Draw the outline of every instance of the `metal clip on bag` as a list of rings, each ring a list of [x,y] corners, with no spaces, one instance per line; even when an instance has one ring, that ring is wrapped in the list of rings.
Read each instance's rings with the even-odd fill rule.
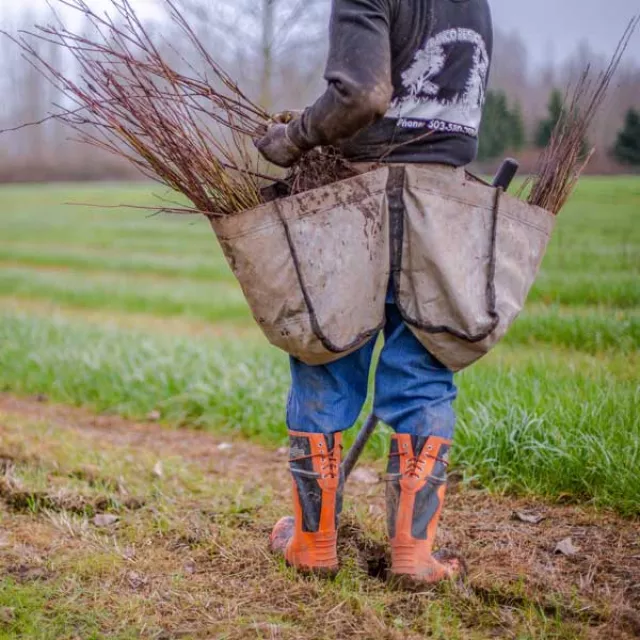
[[[406,323],[425,347],[453,371],[460,371],[485,355],[505,334],[521,310],[537,274],[556,220],[552,214],[503,193],[467,175],[464,170],[436,165],[389,165],[329,186],[270,203],[233,216],[212,219],[212,225],[256,319],[271,343],[312,366],[331,362],[359,348],[379,332],[385,322],[385,301],[390,275],[396,302]]]

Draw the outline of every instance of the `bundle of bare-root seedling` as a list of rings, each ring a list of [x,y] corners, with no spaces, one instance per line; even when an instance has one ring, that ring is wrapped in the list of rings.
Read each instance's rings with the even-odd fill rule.
[[[562,209],[573,192],[595,149],[585,149],[588,132],[593,121],[608,92],[612,80],[632,36],[640,22],[640,15],[630,21],[606,69],[595,78],[588,67],[573,88],[565,97],[562,114],[553,132],[549,143],[540,156],[536,173],[523,186],[523,191],[530,187],[528,202],[556,214]]]
[[[98,13],[83,0],[51,0],[50,5],[75,10],[84,19],[81,34],[70,30],[60,18],[55,25],[38,26],[13,38],[30,61],[60,90],[68,104],[56,105],[57,112],[49,117],[63,121],[77,133],[78,139],[126,159],[149,177],[186,196],[193,206],[168,206],[161,209],[166,212],[228,215],[252,208],[264,202],[264,184],[275,182],[281,186],[280,193],[291,194],[348,177],[348,164],[331,150],[315,151],[283,179],[263,173],[253,140],[263,135],[272,120],[271,115],[251,100],[211,56],[172,0],[165,0],[171,27],[179,29],[185,43],[192,47],[199,61],[190,62],[166,41],[161,48],[133,8],[130,0],[109,0],[111,13]],[[43,41],[58,46],[66,57],[74,59],[73,71],[64,72],[39,53],[38,43]],[[176,63],[169,64],[167,52]]]

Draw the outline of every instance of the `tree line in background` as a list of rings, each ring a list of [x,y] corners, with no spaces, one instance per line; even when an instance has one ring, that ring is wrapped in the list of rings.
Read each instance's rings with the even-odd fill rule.
[[[479,140],[478,160],[482,162],[501,158],[508,152],[518,152],[527,146],[533,146],[540,150],[547,146],[557,125],[567,118],[564,106],[564,95],[555,88],[550,95],[546,116],[538,122],[531,136],[527,136],[521,105],[517,102],[510,106],[505,92],[501,90],[488,90]],[[609,149],[611,157],[621,164],[633,167],[640,167],[640,111],[630,108],[626,113],[624,122],[617,134],[613,146]],[[584,139],[582,152],[586,155],[590,150],[589,140]]]
[[[215,57],[250,95],[269,109],[301,108],[312,102],[324,88],[322,73],[327,52],[328,3],[321,0],[176,0],[188,17],[197,34]],[[582,44],[569,59],[532,70],[526,48],[519,35],[496,32],[493,65],[480,139],[479,160],[485,170],[508,153],[517,156],[525,171],[534,169],[539,147],[545,146],[556,122],[564,117],[562,107],[565,88],[577,80],[588,65],[597,73],[609,61]],[[66,179],[137,178],[137,173],[127,164],[90,147],[69,142],[70,133],[54,120],[2,136],[0,148],[0,181]],[[584,144],[597,148],[589,169],[597,173],[613,173],[640,166],[640,67],[628,60],[618,74],[611,93]],[[45,117],[61,96],[19,53],[18,48],[5,37],[0,40],[0,87],[4,99],[0,103],[0,130]],[[174,36],[167,21],[155,20],[148,28],[168,61],[177,66],[193,63],[189,57],[184,58],[173,47],[182,40]],[[18,6],[10,13],[0,13],[0,28],[14,33],[46,20]],[[70,64],[56,46],[40,42],[38,51],[55,66]]]

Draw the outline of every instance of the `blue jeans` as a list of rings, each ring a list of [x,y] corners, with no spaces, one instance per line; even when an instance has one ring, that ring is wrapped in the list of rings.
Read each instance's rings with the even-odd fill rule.
[[[396,305],[388,301],[386,308],[385,342],[376,371],[374,409],[375,415],[398,433],[425,436],[438,436],[452,440],[455,423],[455,415],[452,405],[457,393],[453,380],[453,373],[430,354],[415,337],[404,323]],[[287,424],[289,429],[302,432],[331,434],[349,429],[359,416],[367,396],[369,375],[376,339],[374,338],[357,351],[329,365],[310,366],[291,358],[292,385],[287,408]]]

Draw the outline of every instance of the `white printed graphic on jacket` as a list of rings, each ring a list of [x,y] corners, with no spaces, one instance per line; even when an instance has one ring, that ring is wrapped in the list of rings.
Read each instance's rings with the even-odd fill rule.
[[[481,35],[471,29],[453,28],[442,32],[428,39],[424,47],[418,51],[411,66],[402,74],[403,86],[405,95],[394,100],[386,117],[399,119],[398,126],[409,128],[416,128],[429,121],[436,124],[431,128],[452,130],[457,128],[470,135],[476,135],[481,121],[489,64],[489,58],[486,45]],[[473,53],[469,57],[466,80],[463,88],[451,99],[443,99],[440,95],[442,88],[437,82],[439,74],[446,72],[450,56],[460,54],[459,44],[471,44]]]

